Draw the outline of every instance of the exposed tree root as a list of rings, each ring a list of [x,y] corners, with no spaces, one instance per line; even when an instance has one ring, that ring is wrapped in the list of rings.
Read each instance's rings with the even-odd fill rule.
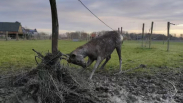
[[[85,85],[80,84],[72,75],[65,67],[61,68],[60,63],[57,62],[56,59],[61,58],[62,54],[60,51],[57,55],[54,55],[50,53],[48,53],[44,56],[40,53],[34,50],[32,51],[34,51],[39,55],[35,57],[35,59],[38,64],[37,68],[34,69],[28,72],[14,76],[11,81],[11,87],[19,86],[23,86],[22,92],[20,93],[16,93],[15,95],[16,99],[19,103],[23,103],[27,101],[24,100],[32,99],[32,101],[35,101],[35,103],[93,103],[102,102],[99,99],[92,94],[92,88],[90,88],[90,86],[86,86],[87,82],[88,81],[84,81],[81,83],[86,83]],[[20,98],[23,92],[26,97],[27,95],[26,99]],[[36,59],[38,58],[42,59],[41,60],[41,63],[38,63]],[[87,87],[83,87],[83,86],[85,86]],[[82,90],[84,89],[85,91]]]

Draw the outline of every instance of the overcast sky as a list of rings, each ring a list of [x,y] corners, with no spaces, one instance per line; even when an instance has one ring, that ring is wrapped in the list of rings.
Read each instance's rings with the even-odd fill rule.
[[[142,23],[145,23],[145,32],[149,32],[150,26],[152,21],[154,21],[154,33],[162,33],[166,34],[167,21],[177,24],[183,24],[183,0],[81,0],[88,8],[107,24],[114,29],[122,26],[124,31],[133,32],[141,32],[142,27]],[[51,33],[51,11],[50,7],[49,0],[0,0],[0,22],[13,22],[17,21],[21,22],[22,26],[32,29],[36,28],[40,32],[45,31],[43,32]],[[56,0],[57,4],[57,8],[59,23],[59,29],[61,34],[68,31],[83,31],[87,32],[107,30],[112,30],[106,26],[91,14],[88,10],[84,8],[78,0]],[[170,33],[175,34],[183,34],[183,26],[175,26],[171,25],[171,29]]]

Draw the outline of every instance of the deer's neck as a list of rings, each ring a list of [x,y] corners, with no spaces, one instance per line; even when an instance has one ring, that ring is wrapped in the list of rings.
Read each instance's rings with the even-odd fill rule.
[[[83,56],[84,59],[87,55],[88,50],[88,46],[84,45],[84,46],[79,47],[77,50],[78,53]]]

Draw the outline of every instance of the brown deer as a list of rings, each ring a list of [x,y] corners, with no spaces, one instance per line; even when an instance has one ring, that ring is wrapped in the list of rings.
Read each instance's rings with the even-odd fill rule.
[[[115,48],[118,54],[120,67],[119,68],[119,72],[122,72],[122,64],[121,51],[121,47],[123,42],[123,38],[122,34],[119,33],[115,31],[111,31],[107,32],[103,35],[95,38],[91,40],[87,43],[77,48],[69,54],[68,53],[69,57],[68,62],[71,63],[78,65],[83,67],[84,69],[92,64],[95,59],[96,61],[96,63],[91,74],[89,78],[91,80],[94,74],[94,73],[102,61],[105,59],[105,61],[100,68],[101,69],[103,69],[107,62],[110,60],[112,52],[113,52]],[[88,58],[87,64],[84,60],[85,57],[89,57]]]

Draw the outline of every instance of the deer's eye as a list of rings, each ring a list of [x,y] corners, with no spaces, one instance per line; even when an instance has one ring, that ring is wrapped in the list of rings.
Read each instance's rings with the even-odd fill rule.
[[[79,60],[76,60],[77,63],[79,63]]]
[[[73,54],[72,53],[71,58],[75,58],[76,56],[77,55]]]

